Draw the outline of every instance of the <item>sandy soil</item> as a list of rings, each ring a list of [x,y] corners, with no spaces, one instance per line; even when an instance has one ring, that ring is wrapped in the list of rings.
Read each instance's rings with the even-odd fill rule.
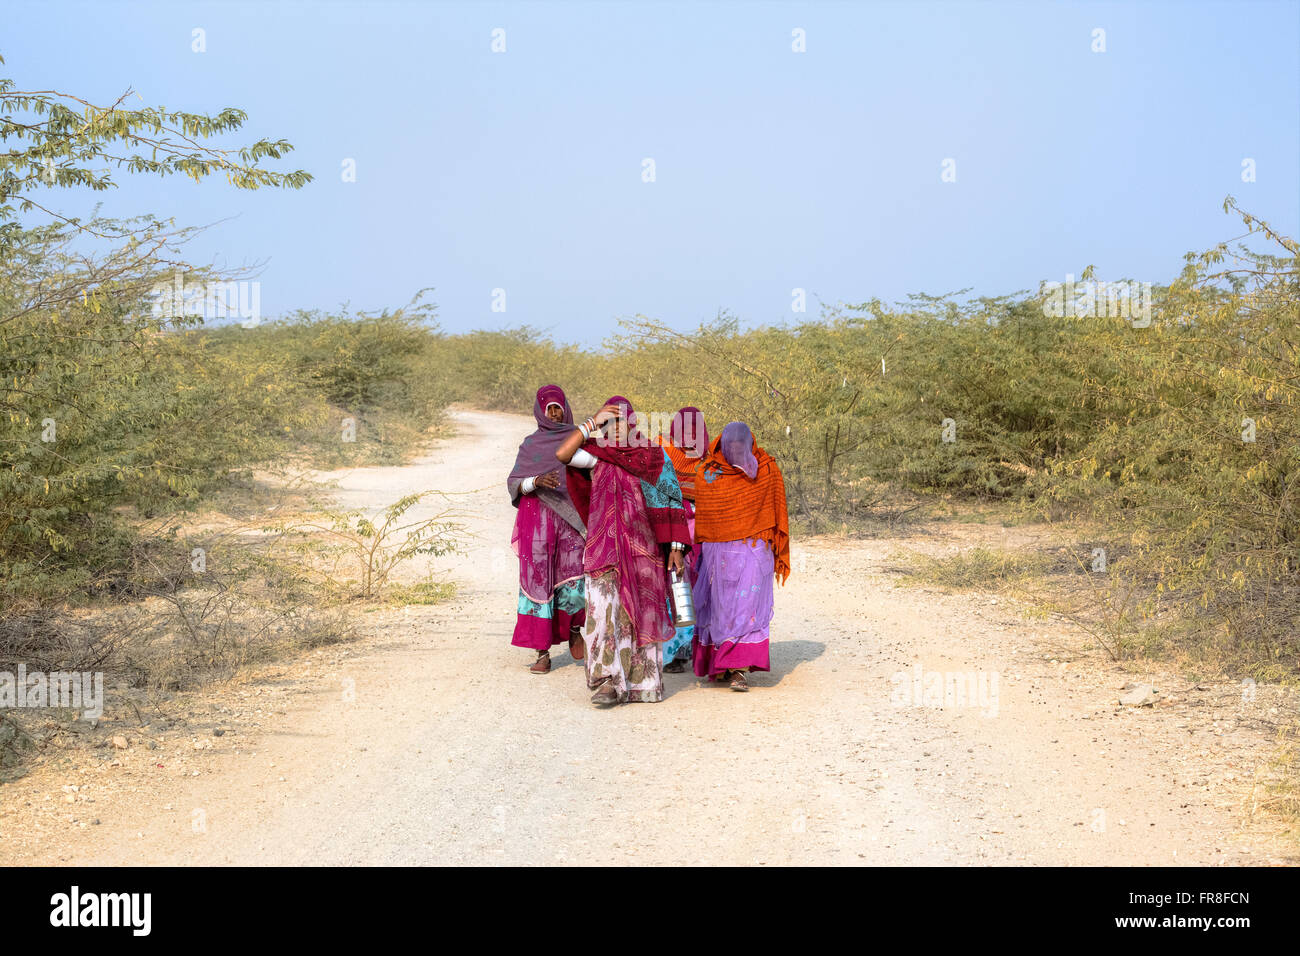
[[[581,669],[559,650],[549,676],[528,674],[531,653],[509,646],[517,584],[503,476],[531,418],[458,410],[461,436],[408,466],[335,472],[344,504],[376,509],[413,490],[462,491],[476,536],[467,554],[434,562],[461,585],[449,604],[374,611],[359,643],[323,649],[195,698],[170,731],[123,719],[112,732],[127,737],[128,749],[50,757],[23,779],[0,788],[0,862],[104,864],[598,864],[1252,864],[1295,861],[1296,845],[1248,815],[1253,781],[1273,751],[1273,728],[1295,710],[1296,696],[1262,686],[1255,701],[1243,701],[1239,686],[1194,685],[1159,671],[1127,672],[1110,663],[1064,622],[1030,622],[1005,600],[904,587],[888,570],[909,539],[796,541],[793,577],[778,593],[769,674],[754,674],[748,695],[705,684],[689,674],[666,675],[666,701],[600,710],[589,703]],[[938,707],[909,699],[916,670],[998,678],[995,700]],[[1154,707],[1119,707],[1118,688],[1129,680],[1151,680],[1163,694]]]

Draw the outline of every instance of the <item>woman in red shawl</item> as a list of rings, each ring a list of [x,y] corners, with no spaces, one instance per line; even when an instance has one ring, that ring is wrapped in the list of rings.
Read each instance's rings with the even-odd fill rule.
[[[566,470],[557,466],[555,451],[573,429],[573,417],[563,391],[557,385],[547,385],[537,391],[533,412],[538,428],[523,441],[506,484],[517,513],[511,542],[520,564],[520,585],[512,644],[537,651],[530,672],[543,675],[551,670],[550,647],[568,638],[571,655],[580,660],[584,653],[581,630],[585,620],[582,557],[586,527],[569,494]]]
[[[627,399],[616,395],[594,416],[577,428],[555,452],[559,462],[582,465],[594,458],[588,503],[574,482],[576,503],[589,529],[582,563],[587,576],[586,673],[593,704],[612,704],[630,701],[656,702],[663,699],[662,644],[676,634],[668,612],[667,569],[684,572],[684,556],[691,548],[677,475],[666,453],[640,430]]]

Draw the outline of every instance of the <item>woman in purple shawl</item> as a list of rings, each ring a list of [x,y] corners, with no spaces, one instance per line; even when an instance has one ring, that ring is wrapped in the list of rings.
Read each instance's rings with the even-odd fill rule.
[[[676,634],[668,612],[667,569],[682,573],[691,541],[675,469],[662,448],[651,441],[637,426],[628,400],[616,395],[594,416],[582,424],[555,452],[559,460],[572,466],[592,468],[590,498],[584,518],[589,529],[582,564],[587,575],[586,672],[593,703],[603,705],[632,701],[655,702],[663,700],[663,643]]]
[[[573,417],[563,391],[557,385],[547,385],[537,391],[533,412],[539,427],[522,442],[506,485],[517,512],[511,543],[520,563],[520,586],[512,645],[535,650],[537,655],[529,671],[541,675],[550,671],[550,647],[568,638],[570,654],[578,661],[585,653],[582,630],[585,619],[585,599],[582,560],[586,528],[571,498],[565,469],[557,464],[556,449],[573,430]]]
[[[786,517],[784,483],[774,461],[756,444],[749,426],[742,422],[729,422],[697,470],[695,535],[699,553],[699,568],[692,590],[697,622],[693,649],[695,674],[713,681],[720,676],[735,691],[748,691],[747,672],[769,670],[769,627],[774,614],[774,577],[783,580],[788,572],[788,522]]]

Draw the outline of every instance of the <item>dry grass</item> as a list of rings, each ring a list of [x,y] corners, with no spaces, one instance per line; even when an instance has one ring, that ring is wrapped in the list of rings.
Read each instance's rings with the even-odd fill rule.
[[[1300,848],[1300,723],[1294,721],[1281,727],[1278,732],[1278,745],[1271,759],[1256,775],[1256,781],[1248,797],[1247,814],[1252,820],[1264,815],[1280,823],[1288,837]]]
[[[951,590],[978,590],[998,593],[1023,592],[1027,584],[1043,575],[1050,566],[1050,561],[1041,555],[974,547],[954,554],[941,557],[913,554],[906,558],[912,563],[904,572],[919,583]]]
[[[303,533],[301,522],[324,519],[317,509],[327,504],[326,490],[300,476],[268,474],[231,488],[213,501],[213,506],[163,537],[149,536],[150,545],[130,579],[105,586],[93,600],[7,615],[0,622],[0,670],[14,672],[20,662],[31,672],[76,671],[104,674],[104,711],[160,715],[171,696],[235,678],[248,669],[356,638],[355,616],[360,607],[440,603],[454,595],[454,585],[431,576],[412,583],[389,583],[360,602],[354,580],[339,578],[337,546],[327,535]],[[0,712],[0,779],[22,773],[28,761],[54,743],[104,744],[76,712],[51,709]],[[401,533],[384,549],[384,575],[428,543]]]

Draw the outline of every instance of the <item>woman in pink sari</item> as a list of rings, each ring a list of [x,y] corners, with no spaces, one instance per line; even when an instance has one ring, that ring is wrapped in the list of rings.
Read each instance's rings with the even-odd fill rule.
[[[587,575],[586,672],[593,703],[605,705],[630,701],[655,702],[663,700],[663,643],[676,634],[668,612],[667,570],[683,573],[690,540],[681,492],[673,465],[663,450],[637,428],[635,415],[626,399],[617,395],[569,436],[555,453],[559,461],[578,465],[593,464],[589,502],[576,501],[589,530],[582,564]]]
[[[581,631],[585,618],[582,558],[586,528],[570,496],[567,470],[557,466],[555,451],[573,429],[573,418],[564,393],[557,385],[547,385],[537,391],[533,412],[538,428],[523,441],[506,484],[517,513],[511,544],[519,559],[520,577],[516,624],[511,644],[537,651],[530,672],[545,675],[551,668],[549,648],[567,638],[571,655],[580,660],[584,653]]]

